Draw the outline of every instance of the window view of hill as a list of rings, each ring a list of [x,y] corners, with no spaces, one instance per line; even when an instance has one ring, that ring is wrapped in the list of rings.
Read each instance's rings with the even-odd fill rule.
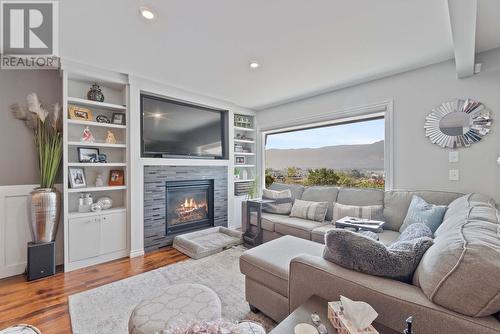
[[[383,119],[354,123],[268,135],[266,146],[266,186],[274,182],[310,185],[335,185],[347,187],[384,188],[385,184],[384,165],[384,132]]]

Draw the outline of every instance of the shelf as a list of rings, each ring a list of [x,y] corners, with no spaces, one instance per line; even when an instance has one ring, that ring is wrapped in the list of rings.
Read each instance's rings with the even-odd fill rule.
[[[128,189],[126,185],[123,186],[109,186],[93,187],[73,188],[69,188],[68,191],[70,193],[91,192],[104,191],[112,191]]]
[[[255,167],[255,165],[243,164],[239,165],[241,164],[235,164],[234,167],[237,168],[251,168]]]
[[[68,163],[69,168],[70,167],[125,167],[128,165],[125,163],[81,163],[72,162]]]
[[[68,119],[68,124],[80,125],[91,126],[101,127],[110,128],[126,129],[126,125],[113,124],[109,123],[103,123],[91,121],[77,120]]]
[[[247,128],[234,126],[234,130],[237,131],[242,131],[253,132],[256,130],[252,128]]]
[[[95,147],[100,147],[119,148],[125,148],[127,147],[126,144],[116,144],[98,143],[99,142],[92,143],[76,141],[69,141],[68,144],[70,146],[76,146]]]
[[[117,208],[112,208],[107,210],[103,210],[96,212],[86,212],[82,213],[78,212],[69,212],[68,214],[69,218],[79,218],[95,216],[101,214],[106,214],[123,212],[127,211],[125,207],[115,207]]]
[[[245,179],[243,180],[234,180],[234,183],[238,183],[251,182],[255,181],[255,179]]]
[[[127,107],[122,105],[94,101],[78,98],[72,97],[68,97],[67,101],[68,101],[69,104],[75,104],[82,105],[95,108],[102,109],[118,111],[122,111],[122,112],[127,110]]]
[[[236,152],[235,150],[234,155],[237,156],[254,156],[255,154],[256,153],[248,152]]]
[[[237,143],[250,143],[252,144],[256,142],[253,140],[236,139],[235,139],[234,138],[234,142]]]

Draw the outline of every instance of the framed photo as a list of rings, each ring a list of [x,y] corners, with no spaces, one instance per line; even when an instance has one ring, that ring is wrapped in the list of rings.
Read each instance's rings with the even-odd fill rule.
[[[111,170],[110,172],[108,185],[109,184],[111,186],[120,186],[125,184],[124,181],[124,171],[122,170]]]
[[[95,163],[99,161],[99,157],[100,153],[98,148],[77,147],[78,153],[78,159],[80,163]]]
[[[246,162],[246,160],[244,156],[236,156],[235,159],[235,164],[240,165],[244,165]]]
[[[69,174],[69,180],[70,188],[79,188],[86,187],[86,183],[84,169],[82,168],[75,168],[71,167],[70,166],[68,176]]]
[[[92,121],[93,119],[93,115],[91,110],[86,108],[75,106],[69,106],[69,118],[71,119],[88,121]]]
[[[113,113],[112,118],[112,124],[125,125],[125,114],[123,113]]]

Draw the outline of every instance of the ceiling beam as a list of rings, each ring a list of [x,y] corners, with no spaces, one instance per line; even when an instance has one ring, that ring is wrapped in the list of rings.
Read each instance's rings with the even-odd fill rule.
[[[448,0],[448,5],[451,27],[457,76],[459,78],[471,77],[474,73],[475,43],[477,10],[477,0]]]

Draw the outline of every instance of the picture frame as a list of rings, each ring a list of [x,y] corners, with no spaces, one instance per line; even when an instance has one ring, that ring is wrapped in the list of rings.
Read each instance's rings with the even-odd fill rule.
[[[235,164],[240,165],[244,165],[246,162],[246,158],[243,156],[236,156],[235,159]]]
[[[107,124],[111,123],[109,119],[106,115],[97,115],[96,118],[96,122],[101,123],[109,123]]]
[[[79,167],[70,167],[68,172],[69,182],[70,188],[83,188],[87,186],[85,176],[85,172],[83,168]]]
[[[100,153],[98,148],[80,147],[77,148],[78,154],[78,161],[81,163],[95,163],[99,161],[99,159]]]
[[[120,125],[125,125],[125,113],[113,113],[112,115],[112,119],[111,123],[113,124]]]
[[[109,183],[108,181],[109,186],[121,186],[125,184],[124,179],[124,171],[122,170],[110,170],[109,179]]]
[[[69,119],[88,121],[92,121],[93,119],[93,114],[91,110],[86,108],[71,105],[68,107],[69,115]]]

